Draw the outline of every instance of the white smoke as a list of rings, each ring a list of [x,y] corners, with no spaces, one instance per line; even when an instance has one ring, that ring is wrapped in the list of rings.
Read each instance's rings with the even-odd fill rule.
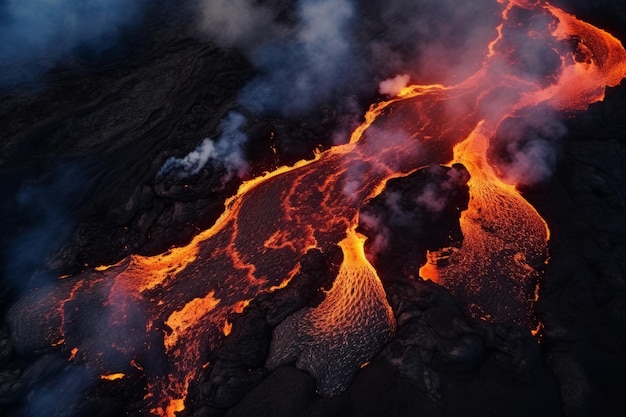
[[[391,96],[397,96],[408,84],[410,77],[408,74],[399,74],[392,78],[384,80],[379,83],[379,93]]]
[[[157,174],[157,178],[171,176],[181,179],[197,174],[210,162],[215,166],[226,169],[226,173],[222,180],[222,185],[235,176],[242,177],[247,171],[248,166],[244,153],[244,147],[247,141],[247,135],[241,130],[246,121],[244,116],[236,112],[230,112],[220,124],[221,135],[216,139],[206,138],[197,148],[182,158],[172,157],[167,159]]]

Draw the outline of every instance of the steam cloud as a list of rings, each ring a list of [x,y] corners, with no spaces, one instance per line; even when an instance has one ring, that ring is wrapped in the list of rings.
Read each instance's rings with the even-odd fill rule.
[[[0,3],[0,87],[22,82],[33,81],[62,61],[70,59],[87,51],[98,52],[114,45],[123,28],[128,26],[138,17],[146,0],[127,1],[123,0],[85,0],[81,1],[69,0],[8,0]]]
[[[391,78],[390,78],[380,82],[379,87],[379,94],[385,94],[391,96],[395,96],[399,94],[408,84],[410,77],[408,74],[401,74]]]
[[[199,15],[199,29],[201,33],[209,37],[223,47],[237,47],[247,51],[276,36],[283,30],[280,25],[275,22],[277,12],[253,0],[201,0],[198,5]]]
[[[197,174],[210,160],[216,167],[224,168],[226,172],[222,179],[223,184],[232,179],[235,175],[241,177],[246,173],[248,167],[244,153],[244,146],[248,137],[241,130],[246,121],[244,116],[236,112],[230,112],[220,124],[221,136],[215,140],[207,138],[194,150],[182,158],[169,157],[159,171],[157,177],[171,176],[181,179]]]
[[[354,110],[353,92],[368,89],[373,91],[366,59],[359,50],[362,46],[353,33],[358,23],[358,9],[354,0],[298,0],[285,5],[277,2],[266,5],[253,0],[204,0],[199,5],[199,31],[222,46],[239,48],[259,73],[244,87],[239,98],[240,103],[246,110],[259,114],[271,113],[289,117],[300,116],[331,101],[342,106],[341,112],[350,116]],[[363,109],[359,108],[357,114],[361,114]]]
[[[240,97],[241,103],[248,109],[256,113],[277,112],[283,115],[296,115],[309,111],[315,106],[332,98],[333,93],[340,90],[347,74],[350,74],[355,60],[353,44],[349,34],[349,28],[355,16],[355,11],[351,2],[346,0],[319,0],[315,1],[298,1],[297,6],[298,23],[290,30],[286,36],[272,41],[251,52],[250,58],[260,74],[245,87]]]
[[[566,128],[564,124],[549,112],[542,114],[535,112],[529,117],[507,119],[501,124],[493,144],[496,149],[495,161],[500,171],[500,174],[504,181],[515,184],[524,185],[531,185],[543,182],[550,178],[556,167],[558,156],[560,140],[566,133]]]
[[[328,102],[343,103],[356,93],[375,94],[380,81],[402,74],[392,82],[386,82],[380,94],[391,94],[410,77],[422,80],[435,77],[440,82],[471,75],[480,64],[488,42],[494,38],[497,18],[493,0],[470,2],[451,0],[415,2],[411,0],[373,0],[363,3],[347,0],[298,0],[286,6],[282,3],[262,3],[251,0],[204,0],[198,4],[199,31],[222,46],[239,48],[259,72],[243,90],[240,96],[240,104],[254,113],[277,113],[284,116],[298,116]]]

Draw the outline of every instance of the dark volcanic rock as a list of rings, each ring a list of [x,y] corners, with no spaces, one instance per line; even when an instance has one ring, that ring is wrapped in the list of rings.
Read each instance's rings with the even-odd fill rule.
[[[557,382],[545,366],[541,349],[526,331],[518,327],[494,326],[468,318],[448,291],[430,282],[402,279],[398,278],[386,288],[397,319],[398,328],[396,336],[381,353],[357,373],[353,382],[346,391],[333,398],[321,398],[315,394],[313,380],[307,375],[291,367],[280,367],[252,389],[227,415],[240,416],[258,413],[274,417],[309,416],[413,416],[418,409],[422,416],[467,416],[482,415],[501,416],[561,416]]]
[[[451,295],[444,289],[430,282],[407,281],[386,288],[398,319],[398,335],[382,354],[402,377],[412,380],[416,389],[427,398],[434,415],[457,416],[482,414],[486,412],[490,415],[534,415],[555,416],[560,414],[556,383],[544,365],[540,349],[533,338],[524,329],[514,326],[490,325],[484,322],[468,319]]]
[[[391,179],[387,183],[383,192],[365,204],[360,213],[358,230],[369,238],[365,247],[382,279],[396,275],[416,275],[417,271],[426,261],[426,250],[435,250],[461,244],[463,236],[460,229],[459,220],[460,213],[467,208],[469,197],[469,189],[467,185],[469,174],[466,168],[458,163],[449,168],[436,165],[421,169],[407,176]]]
[[[188,402],[188,410],[199,410],[192,415],[220,415],[238,402],[245,393],[257,384],[267,373],[264,366],[270,343],[273,328],[288,316],[304,307],[317,305],[323,298],[323,291],[329,289],[341,262],[341,250],[335,246],[326,253],[316,250],[311,250],[300,260],[300,270],[286,287],[272,292],[260,295],[249,303],[241,315],[231,316],[232,329],[224,344],[212,352],[207,352],[209,366],[199,380],[191,386]],[[275,382],[276,376],[270,378],[269,386],[281,382]]]
[[[543,324],[543,346],[548,355],[548,363],[558,380],[565,414],[567,417],[592,415],[613,416],[621,415],[626,407],[623,392],[626,387],[626,365],[622,359],[626,350],[626,209],[626,154],[624,128],[626,90],[623,86],[608,92],[605,102],[597,104],[567,123],[570,132],[564,144],[564,156],[553,179],[542,187],[529,194],[529,198],[549,224],[552,236],[550,243],[550,260],[541,284],[536,311]]]
[[[626,88],[610,89],[605,102],[563,119],[568,129],[553,179],[524,192],[551,227],[550,258],[534,309],[544,326],[537,340],[517,326],[494,326],[470,319],[448,292],[432,283],[407,279],[406,271],[423,263],[422,229],[405,228],[391,215],[378,216],[387,229],[394,230],[391,246],[403,259],[383,254],[378,260],[398,325],[396,338],[356,376],[351,386],[337,398],[320,399],[309,375],[287,366],[268,373],[263,367],[273,327],[297,310],[320,302],[340,263],[337,254],[313,252],[302,259],[302,273],[287,288],[258,297],[240,316],[231,317],[232,333],[223,346],[206,356],[211,365],[191,387],[186,409],[191,415],[350,416],[523,416],[620,417],[626,409],[626,211]],[[155,175],[169,156],[184,156],[206,137],[214,137],[222,117],[237,106],[237,92],[254,74],[250,63],[238,52],[196,39],[188,21],[163,5],[177,2],[152,2],[157,6],[125,53],[95,63],[56,68],[41,84],[24,86],[0,94],[0,255],[3,263],[0,304],[0,416],[145,416],[145,379],[131,368],[124,380],[105,381],[79,363],[68,363],[67,347],[33,346],[27,332],[44,331],[38,321],[19,329],[25,339],[11,340],[4,317],[19,291],[55,282],[58,275],[81,270],[86,265],[111,264],[131,253],[151,254],[188,240],[200,229],[210,226],[223,209],[223,200],[237,189],[237,179],[222,188],[220,167],[207,167],[187,181],[157,180]],[[399,67],[438,82],[439,72],[468,54],[478,57],[464,71],[471,73],[479,66],[485,50],[463,51],[475,25],[456,12],[452,21],[460,30],[448,31],[446,7],[459,2],[377,1],[361,18],[370,25],[360,34],[379,55],[387,56],[380,34],[388,30],[397,38],[384,68],[394,67],[405,51],[416,52],[415,43],[444,37],[443,45],[458,52],[452,58],[417,66],[431,56],[422,49]],[[286,120],[273,114],[261,120],[250,115],[248,123],[250,176],[311,155],[315,145],[331,145],[330,129],[353,126],[355,120],[341,121],[335,102],[320,106],[310,115]],[[555,4],[623,38],[626,10],[623,1],[553,0]],[[403,211],[445,238],[436,242],[444,246],[459,238],[453,224],[410,208]],[[397,186],[407,196],[420,192],[434,178],[425,169],[415,174],[417,186]],[[401,26],[411,8],[424,13],[423,25]],[[547,60],[538,63],[544,75],[550,76],[554,68],[553,52],[545,48]],[[457,184],[459,204],[447,215],[456,222],[464,197],[462,184]],[[494,38],[494,27],[479,28],[486,42]],[[99,311],[80,306],[73,315]],[[290,7],[289,1],[255,2]],[[474,3],[475,12],[497,16]],[[356,95],[355,102],[365,105],[371,100]],[[293,24],[289,12],[281,18]]]
[[[60,238],[37,266],[75,272],[86,263],[93,265],[112,263],[131,253],[155,253],[191,237],[199,228],[209,226],[221,211],[226,194],[235,192],[233,185],[221,193],[213,192],[217,174],[209,170],[191,182],[196,186],[184,188],[178,194],[164,193],[155,179],[157,171],[168,156],[190,152],[205,136],[213,135],[221,117],[235,106],[235,94],[251,73],[248,66],[240,55],[197,40],[179,29],[181,22],[171,18],[167,24],[147,31],[147,39],[123,60],[101,68],[57,74],[42,91],[8,92],[0,99],[1,151],[0,172],[1,178],[14,184],[8,197],[15,213],[12,223],[3,226],[2,246],[10,248],[23,240],[30,239],[29,245],[39,247],[49,243],[31,237],[52,234]],[[29,225],[27,215],[38,205],[48,205],[42,215],[51,221]],[[30,198],[33,190],[47,190]],[[3,251],[3,258],[11,255]],[[70,172],[70,177],[59,173]]]
[[[253,415],[263,415],[268,417],[291,416],[301,416],[315,398],[315,383],[311,376],[301,371],[291,367],[279,367],[258,385],[241,401],[225,415],[231,417],[245,417]]]

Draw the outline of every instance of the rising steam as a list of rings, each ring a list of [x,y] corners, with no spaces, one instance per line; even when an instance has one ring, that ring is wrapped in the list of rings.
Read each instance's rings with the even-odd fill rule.
[[[394,77],[380,82],[379,87],[379,93],[391,96],[395,96],[399,94],[408,84],[410,76],[407,74],[401,74]]]
[[[244,89],[240,97],[241,103],[249,110],[260,113],[271,112],[278,112],[284,115],[292,115],[301,114],[310,110],[315,106],[332,98],[333,93],[343,89],[342,84],[352,72],[354,59],[354,50],[349,31],[355,16],[354,4],[347,0],[319,0],[317,1],[298,1],[296,14],[298,21],[287,36],[268,43],[256,49],[250,55],[250,59],[260,73]]]
[[[174,177],[180,179],[195,175],[210,162],[217,168],[222,168],[226,171],[222,178],[223,184],[235,176],[242,177],[247,170],[247,164],[244,153],[244,146],[247,140],[246,134],[241,130],[247,120],[240,113],[230,112],[220,124],[221,134],[216,140],[207,138],[194,150],[182,158],[172,157],[168,158],[159,171],[156,177]]]
[[[560,140],[566,133],[566,126],[553,115],[549,113],[540,114],[534,113],[532,117],[507,119],[501,125],[493,141],[494,153],[500,153],[494,158],[499,170],[500,175],[506,182],[516,184],[531,185],[543,182],[549,179],[555,170],[560,148]]]
[[[275,21],[277,16],[275,11],[253,0],[201,0],[197,6],[199,18],[198,22],[199,30],[202,35],[207,36],[223,47],[235,47],[248,50],[258,46],[260,42],[271,40],[282,28]]]

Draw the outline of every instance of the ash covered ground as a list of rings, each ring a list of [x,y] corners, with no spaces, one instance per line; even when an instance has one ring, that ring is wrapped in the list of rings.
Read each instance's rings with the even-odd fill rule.
[[[131,8],[122,2],[100,0],[80,8],[66,1],[47,13],[56,24],[25,6],[0,4],[0,163],[2,284],[0,288],[0,410],[10,416],[82,416],[145,415],[145,382],[140,371],[116,381],[103,380],[70,362],[58,346],[21,353],[6,319],[10,307],[33,288],[54,285],[58,277],[117,262],[131,254],[153,255],[189,241],[199,231],[211,226],[240,182],[282,165],[313,156],[314,150],[345,142],[369,105],[380,98],[379,83],[405,73],[416,83],[455,82],[476,71],[495,32],[498,8],[496,2],[373,0],[361,5],[348,1],[139,1]],[[426,250],[458,240],[458,208],[464,206],[466,189],[457,184],[441,217],[412,206],[414,234],[395,233],[398,256],[384,254],[380,275],[397,320],[397,334],[341,394],[333,398],[318,397],[312,377],[290,365],[268,370],[264,367],[273,328],[294,311],[317,304],[336,272],[341,254],[312,251],[303,258],[297,284],[255,300],[233,323],[233,332],[211,356],[212,366],[191,386],[184,414],[196,416],[230,415],[317,416],[471,416],[475,415],[616,416],[624,413],[626,377],[626,89],[622,86],[607,90],[606,100],[581,113],[556,115],[552,122],[562,134],[548,137],[523,193],[551,227],[550,258],[542,277],[535,314],[544,327],[536,338],[518,324],[477,321],[447,290],[430,282],[402,278],[403,256],[423,264]],[[626,8],[619,1],[563,1],[553,3],[625,41]],[[406,178],[393,186],[408,195],[445,182],[444,168],[430,168]]]

